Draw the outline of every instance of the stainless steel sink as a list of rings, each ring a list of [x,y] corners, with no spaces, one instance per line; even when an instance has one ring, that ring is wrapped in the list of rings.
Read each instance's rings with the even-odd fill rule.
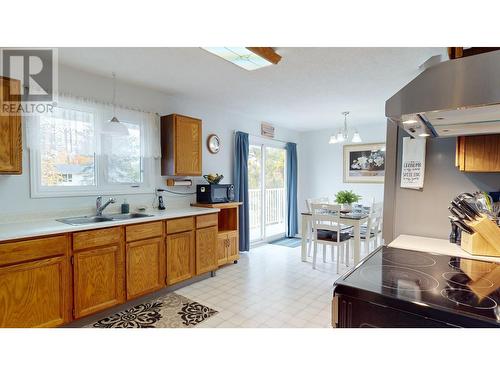
[[[130,213],[126,214],[117,214],[102,216],[95,216],[73,217],[69,218],[57,219],[57,221],[67,224],[76,226],[102,222],[117,221],[121,221],[147,217],[152,217],[155,215],[151,215],[142,213]]]
[[[129,213],[127,214],[118,214],[108,215],[106,216],[113,219],[111,220],[115,220],[117,221],[122,220],[126,220],[140,218],[151,217],[155,215],[146,214],[142,213]]]
[[[82,225],[94,223],[105,222],[112,221],[113,219],[109,217],[101,216],[86,216],[82,217],[73,217],[69,218],[57,219],[57,221],[67,224],[72,225]]]

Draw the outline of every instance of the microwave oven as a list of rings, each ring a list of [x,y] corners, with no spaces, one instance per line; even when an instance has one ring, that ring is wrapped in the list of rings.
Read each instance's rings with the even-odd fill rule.
[[[196,189],[197,201],[199,203],[225,203],[234,201],[235,198],[234,193],[234,185],[230,184],[199,184]]]

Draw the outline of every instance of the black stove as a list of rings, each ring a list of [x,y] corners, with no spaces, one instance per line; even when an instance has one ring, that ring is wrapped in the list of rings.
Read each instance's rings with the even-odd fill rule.
[[[339,327],[500,327],[500,263],[495,263],[437,254],[386,247],[381,247],[364,260],[353,270],[335,282],[334,297],[334,326]]]

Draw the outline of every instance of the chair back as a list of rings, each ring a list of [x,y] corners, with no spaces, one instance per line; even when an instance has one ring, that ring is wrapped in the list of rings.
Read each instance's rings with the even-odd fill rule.
[[[308,212],[312,212],[312,207],[311,207],[313,203],[329,203],[329,198],[327,197],[321,197],[319,198],[310,198],[306,199],[306,207],[308,211]]]
[[[370,210],[370,215],[367,227],[370,231],[369,233],[374,233],[375,235],[381,230],[382,218],[383,204],[382,202],[378,202],[373,204]]]
[[[341,205],[336,204],[320,203],[311,203],[312,224],[314,240],[321,241],[321,239],[318,239],[318,230],[323,230],[332,231],[337,233],[336,238],[336,242],[340,242],[341,232],[340,213],[341,215]]]

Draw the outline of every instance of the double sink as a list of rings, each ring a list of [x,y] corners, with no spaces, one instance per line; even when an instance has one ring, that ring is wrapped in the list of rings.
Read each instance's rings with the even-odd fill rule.
[[[122,221],[140,218],[153,217],[154,215],[147,214],[141,213],[130,213],[126,214],[118,214],[95,216],[71,217],[69,218],[57,219],[57,221],[67,224],[76,226],[81,225],[104,222],[117,221]]]

